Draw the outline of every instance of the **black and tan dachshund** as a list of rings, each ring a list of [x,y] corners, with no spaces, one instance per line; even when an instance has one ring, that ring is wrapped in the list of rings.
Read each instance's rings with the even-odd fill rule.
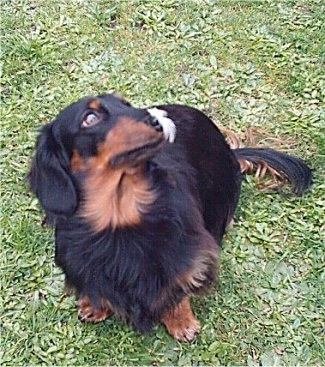
[[[95,97],[86,97],[64,109],[55,120],[42,128],[29,175],[30,189],[36,194],[51,224],[55,227],[56,249],[55,261],[65,274],[67,287],[75,292],[78,300],[79,317],[86,322],[98,322],[114,314],[129,322],[140,333],[148,332],[160,321],[174,338],[181,341],[191,341],[200,330],[200,325],[191,309],[190,296],[203,293],[214,284],[219,250],[226,227],[231,223],[239,198],[241,187],[241,166],[268,167],[280,177],[292,183],[294,194],[301,195],[311,184],[311,171],[302,160],[274,150],[251,148],[231,149],[220,131],[208,117],[197,109],[180,105],[165,105],[147,109],[136,108],[114,93]]]

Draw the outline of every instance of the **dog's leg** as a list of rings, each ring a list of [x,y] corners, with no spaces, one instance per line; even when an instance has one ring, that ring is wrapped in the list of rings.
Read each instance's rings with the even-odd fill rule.
[[[103,300],[100,308],[94,308],[91,303],[88,297],[84,296],[83,298],[79,299],[78,304],[78,315],[79,319],[85,322],[94,323],[96,323],[104,320],[111,316],[112,312],[108,301],[104,300]]]
[[[200,331],[200,324],[194,315],[191,308],[190,303],[189,297],[185,297],[178,305],[169,311],[164,314],[161,321],[166,327],[171,336],[177,340],[182,341],[192,341]]]

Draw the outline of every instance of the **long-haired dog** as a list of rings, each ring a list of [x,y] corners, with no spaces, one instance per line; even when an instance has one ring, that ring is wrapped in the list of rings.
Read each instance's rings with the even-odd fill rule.
[[[201,294],[214,284],[220,244],[226,228],[231,223],[240,195],[242,170],[269,167],[273,174],[290,181],[297,196],[311,185],[311,169],[300,159],[269,149],[245,148],[231,149],[220,131],[206,115],[196,109],[180,105],[164,105],[149,109],[136,108],[117,95],[109,94],[95,97],[86,97],[64,109],[55,120],[43,127],[38,140],[29,176],[31,190],[36,194],[51,224],[55,227],[56,247],[55,261],[64,271],[68,288],[73,289],[78,299],[79,317],[86,322],[98,322],[114,314],[129,322],[138,332],[149,332],[157,322],[163,323],[174,338],[181,341],[191,341],[200,330],[200,325],[191,309],[190,296]]]

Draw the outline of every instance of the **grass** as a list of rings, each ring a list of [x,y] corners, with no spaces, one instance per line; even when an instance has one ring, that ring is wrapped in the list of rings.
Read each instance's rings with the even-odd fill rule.
[[[325,360],[324,335],[324,219],[324,40],[325,8],[322,0],[254,1],[194,1],[168,0],[163,2],[137,0],[131,1],[45,1],[3,0],[1,4],[1,63],[2,204],[1,289],[1,359],[3,365],[245,365],[253,366],[296,365],[323,365]],[[192,344],[182,344],[172,340],[160,325],[150,336],[140,336],[114,318],[97,325],[84,325],[77,320],[74,299],[62,297],[63,276],[54,263],[53,232],[41,226],[42,214],[34,197],[28,193],[25,181],[38,128],[56,115],[61,108],[84,95],[97,94],[115,90],[138,106],[167,102],[185,103],[203,109],[217,122],[242,133],[250,125],[273,136],[296,141],[292,153],[305,159],[315,170],[313,189],[300,198],[290,196],[286,190],[281,194],[260,191],[253,177],[246,178],[234,228],[227,233],[221,258],[220,283],[217,291],[202,299],[194,299],[194,308],[204,327],[200,336]]]

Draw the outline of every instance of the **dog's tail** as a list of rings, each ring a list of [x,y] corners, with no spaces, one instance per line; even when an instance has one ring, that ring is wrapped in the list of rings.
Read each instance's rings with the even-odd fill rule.
[[[243,173],[255,173],[256,178],[263,178],[266,173],[270,173],[274,179],[266,186],[271,187],[280,187],[287,182],[290,182],[292,186],[292,191],[297,195],[302,195],[305,190],[309,188],[312,182],[312,172],[305,162],[300,159],[284,153],[268,148],[238,148],[233,150],[240,164],[242,174]]]
[[[229,144],[238,160],[243,174],[250,174],[255,173],[256,179],[262,179],[268,172],[271,176],[271,180],[267,181],[264,186],[268,188],[281,188],[285,183],[290,182],[292,186],[293,193],[299,196],[303,194],[303,192],[311,186],[312,182],[312,171],[305,162],[298,158],[276,150],[269,148],[247,147],[243,147],[241,140],[235,133],[221,126],[221,131],[226,134]],[[254,142],[252,131],[248,131],[248,140]]]

